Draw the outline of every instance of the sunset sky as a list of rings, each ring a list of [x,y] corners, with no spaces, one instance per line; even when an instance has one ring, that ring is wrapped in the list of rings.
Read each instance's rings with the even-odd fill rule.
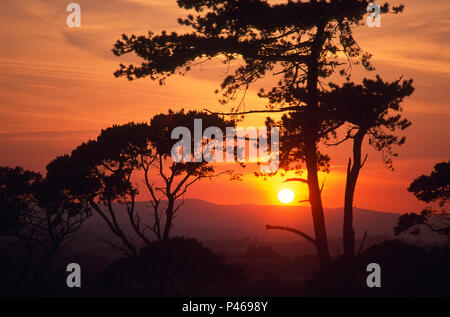
[[[183,77],[172,77],[164,87],[148,79],[130,81],[112,76],[120,62],[128,62],[131,58],[121,59],[111,53],[112,46],[122,33],[145,34],[149,31],[184,31],[175,20],[184,14],[173,0],[77,0],[81,7],[82,23],[81,28],[66,27],[66,6],[71,1],[53,0],[17,0],[0,2],[0,34],[2,41],[0,51],[0,165],[17,166],[44,172],[46,163],[58,155],[68,153],[80,143],[96,136],[102,128],[131,121],[147,121],[154,115],[168,110],[193,109],[229,110],[233,104],[221,106],[214,92],[223,78],[226,68],[218,63],[205,64]],[[355,199],[355,207],[396,212],[418,211],[423,205],[405,190],[415,177],[431,171],[435,163],[449,159],[450,101],[450,1],[396,0],[392,4],[406,4],[405,12],[400,15],[382,15],[382,28],[361,27],[355,31],[361,47],[374,54],[375,72],[363,74],[360,69],[354,69],[354,80],[379,74],[386,80],[413,78],[416,91],[403,105],[406,117],[414,124],[406,131],[407,143],[399,149],[400,157],[394,161],[395,172],[391,172],[383,166],[380,154],[365,144],[364,153],[368,152],[368,160],[361,173]],[[295,192],[297,200],[306,199],[306,185],[283,185],[280,177],[267,180],[257,179],[248,172],[242,182],[231,182],[226,178],[207,180],[196,185],[187,197],[203,199],[222,204],[248,203],[257,204],[269,204],[278,203],[276,195],[281,188],[289,187]],[[327,176],[323,200],[326,207],[342,207],[346,164],[349,155],[350,143],[337,148],[325,149],[332,159],[331,173]],[[257,98],[255,93],[260,86],[256,84],[245,98],[246,109],[262,109],[266,102]],[[254,116],[245,120],[244,125],[261,126],[265,116]]]

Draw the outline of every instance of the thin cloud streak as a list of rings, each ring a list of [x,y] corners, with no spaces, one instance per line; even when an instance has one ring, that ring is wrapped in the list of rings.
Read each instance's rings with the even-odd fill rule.
[[[112,46],[122,33],[147,34],[148,30],[159,32],[163,30],[182,32],[184,28],[177,24],[176,19],[184,14],[177,6],[175,0],[79,0],[82,10],[82,28],[70,30],[65,24],[66,16],[65,3],[56,0],[16,1],[1,2],[0,18],[4,27],[0,29],[3,44],[0,48],[0,164],[13,165],[22,164],[26,168],[42,170],[50,159],[67,152],[80,143],[96,136],[101,128],[130,121],[148,121],[151,116],[169,109],[195,109],[230,110],[219,104],[213,91],[218,88],[227,68],[218,62],[210,63],[196,69],[185,77],[170,78],[165,87],[146,79],[130,82],[123,78],[117,79],[112,76],[120,62],[139,61],[134,58],[117,58],[111,52]],[[450,64],[450,21],[447,15],[450,10],[450,2],[442,0],[431,2],[412,0],[407,2],[404,14],[383,16],[381,28],[362,27],[355,32],[361,46],[374,54],[373,61],[377,70],[369,75],[355,68],[353,81],[365,76],[374,77],[378,72],[387,80],[414,78],[416,91],[404,104],[405,113],[414,124],[406,131],[407,143],[401,148],[396,171],[388,176],[394,180],[387,191],[380,192],[376,181],[386,172],[380,165],[380,156],[366,145],[364,150],[369,152],[369,160],[362,173],[357,206],[395,211],[403,201],[409,206],[414,206],[414,200],[405,189],[414,176],[429,172],[436,161],[448,159],[449,148],[446,144],[439,146],[429,141],[449,134]],[[331,154],[335,177],[327,183],[325,204],[336,207],[341,205],[343,179],[342,166],[346,166],[349,149],[347,144],[337,150],[325,149]],[[257,191],[244,184],[224,186],[233,194],[234,203],[246,201],[256,203],[266,189],[262,184]],[[256,97],[256,88],[270,84],[270,79],[253,86],[245,101],[248,108],[262,109],[267,102]],[[213,191],[213,186],[199,184],[191,195],[201,198],[204,191]],[[249,117],[244,123],[255,126],[262,126],[265,116]],[[387,201],[375,201],[373,192],[380,196],[387,195]]]

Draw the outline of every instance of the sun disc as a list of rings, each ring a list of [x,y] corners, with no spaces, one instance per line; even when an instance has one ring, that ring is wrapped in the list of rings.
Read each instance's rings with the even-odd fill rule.
[[[293,192],[289,189],[283,189],[279,191],[277,196],[280,202],[287,204],[292,202],[295,196]]]

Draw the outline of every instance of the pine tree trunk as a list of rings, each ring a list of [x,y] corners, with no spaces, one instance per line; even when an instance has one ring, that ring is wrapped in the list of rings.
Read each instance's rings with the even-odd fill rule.
[[[311,207],[312,216],[315,234],[316,247],[321,268],[326,268],[330,262],[330,255],[328,245],[324,214],[317,172],[317,155],[315,151],[307,155],[306,163],[308,172],[308,177],[309,199]]]
[[[309,201],[310,201],[313,223],[315,234],[316,247],[321,268],[323,269],[329,266],[330,262],[330,255],[328,245],[324,214],[321,196],[321,192],[318,179],[318,151],[317,146],[319,129],[318,129],[320,118],[318,114],[319,110],[318,89],[319,60],[324,40],[324,34],[325,24],[318,24],[317,31],[311,50],[311,59],[308,64],[307,83],[307,109],[305,113],[308,119],[304,127],[305,160],[308,174]]]
[[[346,261],[352,261],[355,255],[355,235],[353,227],[353,200],[357,181],[361,167],[361,152],[362,144],[365,134],[365,130],[359,129],[353,140],[353,164],[350,158],[347,169],[347,175],[345,191],[344,210],[343,233],[343,237],[344,257]]]

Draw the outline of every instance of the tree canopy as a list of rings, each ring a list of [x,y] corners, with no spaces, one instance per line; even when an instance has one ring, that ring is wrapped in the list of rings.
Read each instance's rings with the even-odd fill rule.
[[[185,112],[182,110],[178,112],[170,111],[166,114],[155,115],[148,123],[130,123],[118,125],[102,130],[96,140],[91,140],[80,145],[69,155],[59,156],[47,166],[48,178],[58,182],[60,186],[82,201],[86,201],[104,220],[113,234],[121,241],[119,245],[111,240],[105,242],[129,255],[138,255],[139,245],[148,245],[154,237],[160,240],[169,238],[175,216],[182,205],[184,194],[193,184],[202,179],[214,177],[223,174],[233,174],[230,170],[216,171],[213,165],[203,159],[198,162],[176,162],[170,157],[172,148],[178,140],[172,139],[171,135],[173,128],[181,126],[192,132],[190,141],[193,149],[194,139],[194,119],[202,118],[205,127],[214,126],[224,129],[228,126],[233,126],[235,122],[222,119],[217,115],[194,111]],[[151,202],[146,219],[136,209],[136,198],[140,193]],[[121,208],[125,209],[125,214],[132,231],[128,232],[119,217]]]
[[[314,241],[322,266],[327,266],[330,260],[320,187],[317,172],[327,166],[328,157],[318,151],[318,144],[342,124],[327,117],[327,108],[320,98],[323,91],[324,79],[338,72],[349,80],[353,64],[360,64],[367,70],[374,70],[370,60],[371,55],[360,48],[353,35],[352,27],[362,25],[369,1],[362,0],[302,1],[290,1],[280,4],[272,4],[264,0],[214,0],[196,1],[178,0],[177,5],[189,12],[187,16],[178,20],[180,24],[188,27],[193,31],[183,34],[162,32],[159,36],[151,32],[147,36],[123,35],[113,47],[113,53],[119,57],[133,52],[144,61],[139,65],[121,65],[115,73],[117,77],[125,76],[130,80],[147,76],[161,84],[169,77],[175,74],[184,74],[197,64],[219,57],[226,65],[238,60],[240,64],[232,74],[225,77],[221,83],[222,104],[235,99],[239,91],[248,89],[251,84],[264,77],[272,75],[279,80],[269,90],[259,89],[259,96],[268,100],[266,112],[292,111],[290,123],[286,115],[284,124],[293,132],[293,147],[297,147],[295,167],[303,160],[306,164],[307,178],[303,180],[308,186],[315,236]],[[232,113],[239,113],[241,103],[232,108]],[[381,11],[385,13],[389,11],[389,4],[385,3]],[[402,12],[403,6],[393,8],[394,13]]]
[[[406,231],[417,236],[420,232],[420,226],[424,226],[431,231],[446,236],[450,240],[450,216],[447,210],[444,208],[449,198],[450,190],[450,161],[437,163],[430,175],[422,175],[413,181],[408,188],[408,191],[412,192],[418,199],[427,203],[437,202],[441,209],[437,209],[430,206],[422,210],[420,214],[414,213],[407,213],[400,216],[394,229],[396,236]]]

